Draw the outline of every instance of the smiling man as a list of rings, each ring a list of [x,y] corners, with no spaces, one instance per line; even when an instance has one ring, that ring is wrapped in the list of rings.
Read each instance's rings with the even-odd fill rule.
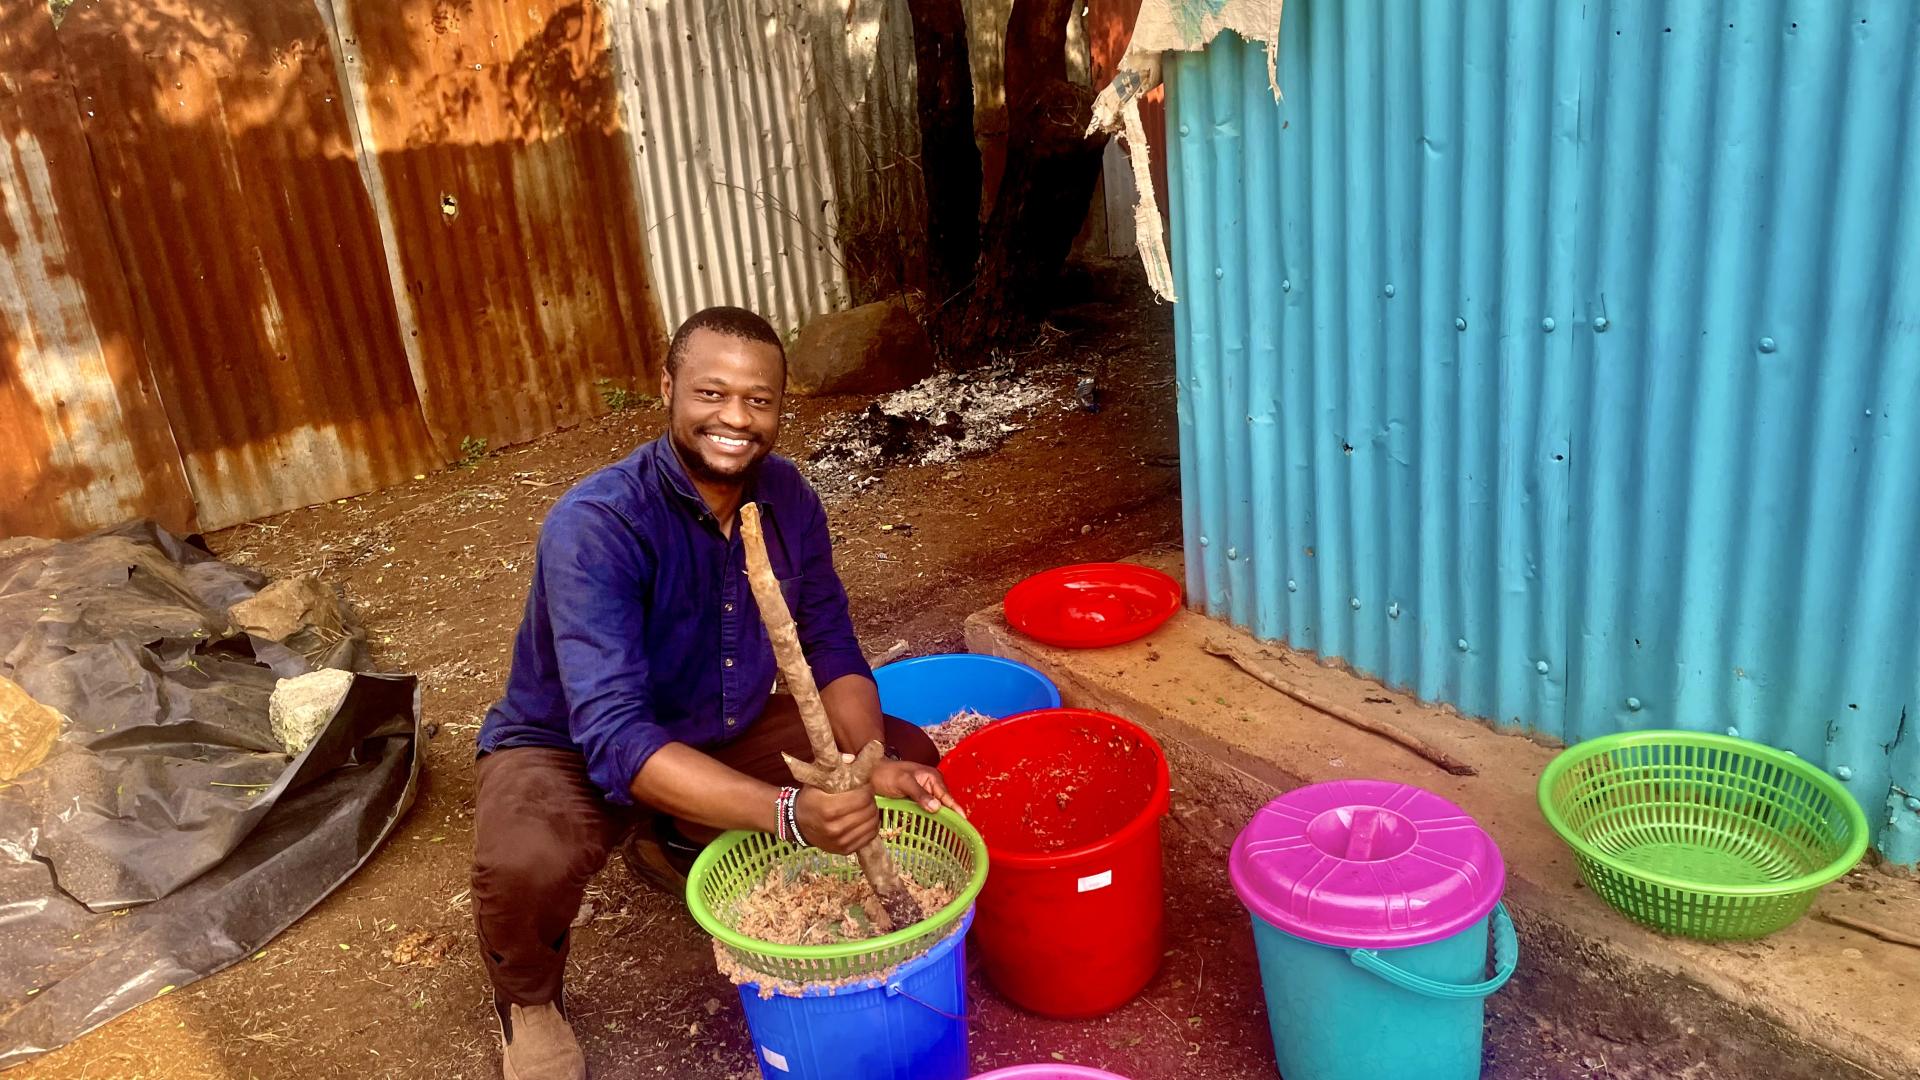
[[[920,729],[881,714],[878,693],[853,632],[821,501],[789,460],[771,454],[779,431],[786,370],[782,342],[763,318],[743,309],[720,307],[694,314],[674,333],[661,385],[668,431],[627,458],[587,477],[557,502],[542,526],[535,569],[505,695],[487,715],[479,735],[472,898],[483,958],[494,989],[507,1080],[578,1080],[586,1071],[560,996],[571,925],[586,885],[617,845],[636,874],[679,894],[698,846],[727,828],[785,832],[779,810],[788,776],[781,752],[812,759],[794,701],[772,692],[777,667],[746,579],[736,511],[747,500],[760,506],[771,557],[841,748],[850,753],[879,738],[890,750],[868,787],[834,796],[806,787],[794,796],[799,841],[842,855],[860,848],[879,831],[875,794],[914,799],[931,809],[954,804],[938,772],[936,750]]]

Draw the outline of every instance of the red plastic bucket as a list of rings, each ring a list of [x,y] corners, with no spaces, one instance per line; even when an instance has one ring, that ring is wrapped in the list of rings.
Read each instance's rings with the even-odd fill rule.
[[[988,977],[1002,995],[1025,1009],[1053,1018],[1087,1018],[1107,1013],[1135,996],[1155,974],[1162,956],[1164,915],[1160,823],[1169,810],[1169,772],[1163,751],[1143,729],[1113,715],[1064,707],[1017,714],[963,739],[941,762],[942,773],[987,843],[992,872],[978,902],[973,937]]]

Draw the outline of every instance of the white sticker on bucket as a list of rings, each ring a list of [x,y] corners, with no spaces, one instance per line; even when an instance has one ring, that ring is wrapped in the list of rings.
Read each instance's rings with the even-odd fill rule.
[[[763,1046],[761,1052],[763,1057],[769,1065],[782,1072],[790,1072],[788,1060],[783,1055]]]
[[[1110,886],[1114,876],[1110,869],[1099,873],[1079,878],[1077,891],[1083,893],[1094,891]]]

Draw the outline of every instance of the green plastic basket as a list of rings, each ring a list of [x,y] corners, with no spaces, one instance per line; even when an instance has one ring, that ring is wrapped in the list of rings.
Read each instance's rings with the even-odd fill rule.
[[[1834,778],[1793,755],[1735,737],[1679,731],[1639,731],[1598,738],[1569,748],[1550,763],[1539,781],[1539,802],[1548,823],[1573,848],[1586,884],[1622,914],[1656,930],[1706,941],[1759,938],[1791,924],[1808,910],[1819,888],[1848,872],[1865,853],[1869,830],[1863,809]]]
[[[946,884],[958,893],[950,904],[914,925],[872,939],[815,946],[789,946],[760,941],[736,932],[737,904],[772,869],[792,871],[807,869],[854,878],[861,872],[855,859],[783,842],[766,833],[734,830],[719,837],[702,852],[689,873],[687,901],[695,920],[727,949],[740,964],[777,982],[796,984],[849,978],[876,977],[925,951],[948,934],[974,901],[985,881],[988,864],[986,845],[978,832],[960,816],[944,807],[936,816],[907,801],[878,799],[886,845],[898,869],[925,885]]]

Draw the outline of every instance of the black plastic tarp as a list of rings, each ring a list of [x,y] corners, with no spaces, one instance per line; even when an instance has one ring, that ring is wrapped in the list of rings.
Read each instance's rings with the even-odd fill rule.
[[[68,720],[44,762],[0,787],[0,1069],[56,1047],[139,1004],[245,958],[321,900],[365,861],[410,805],[417,776],[418,695],[413,677],[365,674],[364,636],[341,603],[322,626],[305,626],[276,642],[237,627],[230,610],[268,584],[260,574],[223,561],[147,523],[67,542],[7,541],[0,549],[0,673]],[[296,757],[285,753],[269,726],[268,703],[278,679],[307,673],[317,665],[357,670],[346,697],[314,741]]]

